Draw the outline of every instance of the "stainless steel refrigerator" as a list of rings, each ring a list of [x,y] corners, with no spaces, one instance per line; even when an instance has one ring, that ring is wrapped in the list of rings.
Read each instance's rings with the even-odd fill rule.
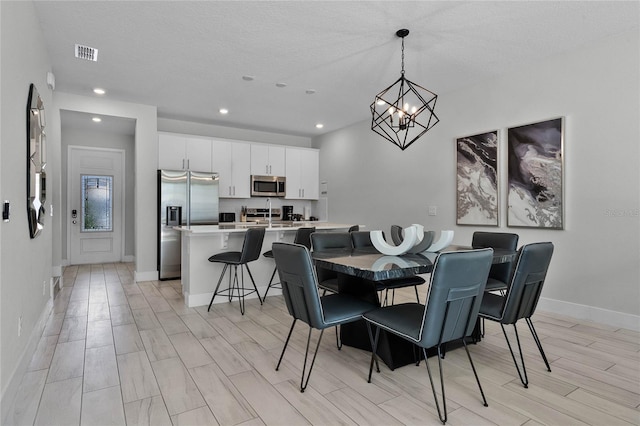
[[[181,233],[173,228],[177,226],[205,225],[218,224],[219,210],[219,174],[193,171],[157,170],[158,204],[158,234],[157,265],[160,279],[175,279],[181,277]]]

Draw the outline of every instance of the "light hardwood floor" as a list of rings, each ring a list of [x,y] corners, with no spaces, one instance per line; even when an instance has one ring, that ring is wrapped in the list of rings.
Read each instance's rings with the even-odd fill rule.
[[[65,268],[64,283],[17,396],[8,425],[108,425],[112,424],[257,425],[354,425],[439,424],[424,363],[419,367],[411,365],[391,371],[381,363],[381,374],[374,373],[372,384],[366,382],[369,354],[346,346],[337,351],[333,330],[326,331],[307,392],[298,392],[307,330],[304,324],[297,325],[279,372],[274,369],[291,321],[281,296],[269,297],[261,308],[257,300],[248,301],[245,316],[240,315],[237,303],[216,304],[208,314],[206,307],[186,308],[180,292],[180,281],[134,282],[131,264],[107,264]],[[528,390],[521,386],[498,325],[488,322],[485,340],[470,348],[490,406],[483,407],[463,350],[449,351],[443,361],[449,424],[550,425],[605,425],[640,424],[640,334],[630,331],[539,312],[533,318],[553,371],[547,372],[524,322],[520,328],[530,381]],[[396,293],[396,302],[413,299],[413,289]]]

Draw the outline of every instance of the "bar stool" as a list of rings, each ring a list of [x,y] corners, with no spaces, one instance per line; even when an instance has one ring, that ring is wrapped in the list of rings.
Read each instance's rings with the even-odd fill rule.
[[[311,234],[317,229],[314,227],[302,227],[297,229],[294,239],[294,243],[304,245],[307,249],[311,250]],[[267,288],[263,297],[264,301],[270,288],[282,288],[279,282],[274,283],[273,281],[278,268],[275,266],[272,274]],[[265,258],[274,258],[273,252],[274,251],[270,250],[262,254]]]
[[[208,258],[209,262],[220,263],[224,263],[224,267],[219,279],[207,311],[209,311],[217,294],[227,294],[231,303],[232,297],[238,297],[241,312],[244,316],[245,306],[245,296],[255,292],[260,300],[261,306],[263,301],[259,294],[254,280],[247,263],[257,260],[259,257],[265,234],[265,228],[253,228],[247,230],[245,236],[241,252],[235,251],[219,253]],[[230,264],[234,267],[233,282],[230,270],[229,274],[229,285],[227,289],[219,290],[220,284]],[[244,280],[243,267],[247,268],[254,289],[244,287]],[[239,283],[237,273],[238,266],[241,266],[242,282],[242,287]]]

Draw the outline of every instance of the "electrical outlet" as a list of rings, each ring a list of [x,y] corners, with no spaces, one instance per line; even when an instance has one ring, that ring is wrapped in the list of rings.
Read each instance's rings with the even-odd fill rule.
[[[431,216],[436,216],[437,214],[437,206],[429,206],[428,209],[428,215]]]
[[[21,335],[22,329],[22,315],[20,315],[18,321],[18,337],[22,336]]]

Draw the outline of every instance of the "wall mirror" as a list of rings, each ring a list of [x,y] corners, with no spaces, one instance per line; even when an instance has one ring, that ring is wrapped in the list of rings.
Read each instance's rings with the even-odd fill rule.
[[[27,211],[30,235],[33,239],[44,229],[46,192],[46,175],[45,171],[46,159],[45,143],[46,139],[44,129],[46,124],[44,106],[43,102],[34,84],[30,84],[27,106]]]

